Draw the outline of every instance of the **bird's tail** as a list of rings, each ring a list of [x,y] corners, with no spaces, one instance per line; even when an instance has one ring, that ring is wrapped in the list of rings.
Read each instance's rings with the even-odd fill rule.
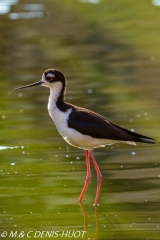
[[[117,125],[113,123],[111,123],[115,126],[122,130],[123,130],[123,136],[124,138],[122,140],[137,142],[142,142],[146,143],[155,144],[155,141],[157,141],[153,138],[148,137],[140,134],[136,133],[124,128]],[[125,131],[125,135],[124,133]]]

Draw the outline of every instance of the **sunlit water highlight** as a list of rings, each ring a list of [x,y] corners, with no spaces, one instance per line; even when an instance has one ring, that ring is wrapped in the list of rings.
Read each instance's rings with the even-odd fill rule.
[[[12,92],[13,88],[40,80],[42,72],[49,67],[55,67],[64,72],[68,80],[68,85],[66,101],[91,109],[109,118],[116,123],[134,131],[159,139],[159,61],[159,36],[158,32],[160,23],[158,7],[153,6],[153,1],[122,1],[118,2],[112,1],[100,1],[96,4],[85,4],[75,1],[56,1],[39,1],[37,6],[21,1],[11,5],[6,12],[2,14],[1,29],[2,56],[0,89],[1,127],[0,167],[1,179],[0,183],[1,211],[0,233],[4,231],[48,231],[86,231],[84,239],[151,239],[160,239],[159,203],[160,199],[159,184],[160,180],[159,151],[159,142],[155,145],[139,144],[132,146],[119,144],[95,150],[95,156],[103,175],[103,179],[99,205],[96,209],[93,205],[97,183],[95,171],[92,165],[92,180],[81,206],[77,201],[85,180],[86,169],[84,152],[67,145],[59,135],[47,111],[48,89],[39,87],[18,92]],[[27,12],[34,17],[23,18],[23,12]],[[14,20],[7,18],[14,13],[18,13]],[[35,17],[34,12],[42,12],[41,17]]]

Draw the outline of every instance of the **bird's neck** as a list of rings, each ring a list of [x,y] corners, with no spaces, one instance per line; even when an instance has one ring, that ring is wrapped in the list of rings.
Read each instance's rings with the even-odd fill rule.
[[[61,82],[55,82],[53,87],[51,88],[50,89],[50,95],[49,99],[48,106],[49,113],[53,111],[58,108],[59,110],[64,111],[65,101],[64,103],[65,87]]]

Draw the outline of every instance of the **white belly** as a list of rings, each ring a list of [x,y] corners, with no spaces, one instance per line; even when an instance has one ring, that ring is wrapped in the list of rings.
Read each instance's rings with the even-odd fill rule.
[[[67,123],[68,117],[72,110],[73,109],[68,109],[67,112],[62,112],[56,107],[53,108],[55,109],[48,109],[49,111],[49,113],[55,124],[57,128],[57,129],[67,143],[69,143],[69,144],[82,149],[87,149],[89,150],[93,148],[99,147],[103,147],[106,145],[110,145],[115,143],[119,141],[113,140],[103,139],[93,138],[87,135],[82,134],[76,130],[72,128],[69,128]]]
[[[60,82],[55,82],[54,84],[54,88],[50,89],[50,95],[48,104],[48,108],[49,114],[53,120],[57,128],[57,129],[62,136],[66,142],[76,147],[89,150],[93,148],[100,147],[107,145],[110,145],[121,141],[115,140],[105,139],[93,138],[87,135],[82,134],[76,130],[68,127],[68,121],[69,115],[72,111],[72,107],[65,112],[60,111],[57,107],[56,102],[59,95],[62,87],[62,83]],[[136,145],[132,142],[124,142],[127,143]]]

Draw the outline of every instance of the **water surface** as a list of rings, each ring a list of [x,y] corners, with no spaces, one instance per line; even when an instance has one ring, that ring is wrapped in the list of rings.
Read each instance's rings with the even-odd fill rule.
[[[159,66],[160,53],[159,48],[160,37],[159,33],[160,9],[150,1],[128,1],[76,1],[71,4],[69,0],[61,1],[34,1],[28,2],[20,0],[11,4],[7,11],[0,14],[1,45],[0,106],[1,111],[0,120],[1,131],[0,162],[1,179],[0,183],[1,211],[1,219],[0,224],[1,232],[8,231],[7,238],[12,231],[19,233],[23,230],[27,240],[27,233],[31,231],[28,239],[42,238],[50,239],[49,235],[39,236],[40,232],[45,231],[52,232],[52,238],[93,239],[160,239],[160,217],[159,206],[160,199],[159,132],[159,77],[160,73]],[[95,150],[95,156],[103,175],[103,179],[98,208],[93,207],[96,188],[96,174],[92,165],[93,177],[81,206],[77,200],[83,186],[86,172],[84,152],[70,146],[61,138],[47,112],[47,105],[49,89],[38,87],[12,92],[13,88],[41,80],[42,72],[51,67],[56,68],[64,72],[68,80],[68,85],[66,101],[91,109],[109,118],[118,124],[158,140],[156,145],[140,144],[134,146],[119,144]],[[58,236],[54,235],[53,231],[57,231]],[[76,234],[71,236],[61,234]]]

